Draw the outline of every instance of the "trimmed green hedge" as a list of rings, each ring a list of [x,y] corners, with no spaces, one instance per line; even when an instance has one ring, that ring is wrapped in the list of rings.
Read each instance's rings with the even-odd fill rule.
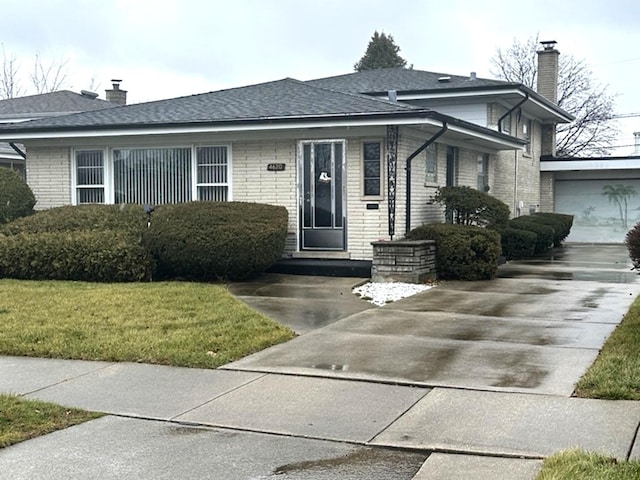
[[[153,258],[141,242],[142,231],[146,226],[146,218],[142,207],[130,205],[83,205],[59,207],[38,212],[31,216],[19,219],[0,228],[0,276],[23,279],[44,279],[77,280],[105,282],[122,282],[151,280],[155,265]]]
[[[37,280],[44,279],[111,282],[124,282],[150,280],[153,270],[154,262],[148,251],[140,244],[139,239],[123,231],[87,231],[24,233],[8,236],[0,236],[0,277]]]
[[[7,223],[19,218],[28,216],[33,213],[33,208],[36,202],[35,198],[30,188],[14,170],[0,166],[0,224]]]
[[[573,223],[573,215],[560,214],[554,213],[536,213],[531,216],[533,221],[548,225],[554,228],[554,246],[558,248],[570,233]]]
[[[531,257],[534,253],[537,239],[537,234],[531,231],[512,228],[505,228],[500,233],[501,237],[502,255],[508,259],[519,259]]]
[[[288,214],[286,208],[262,204],[234,202],[193,202],[159,206],[153,214],[150,228],[144,232],[144,242],[158,262],[158,277],[165,278],[175,277],[202,280],[228,279],[233,280],[244,279],[263,271],[281,257],[284,249],[288,223]]]
[[[532,219],[532,216],[526,215],[509,220],[509,227],[516,229],[529,231],[537,234],[534,250],[534,254],[540,254],[545,253],[550,250],[554,243],[555,231],[550,225],[543,224],[536,220]]]
[[[475,226],[452,224],[432,224],[420,226],[408,233],[407,240],[419,240],[430,239],[436,241],[436,260],[438,275],[442,279],[475,280],[491,279],[496,275],[501,247],[499,234],[495,231]]]
[[[66,206],[53,208],[37,212],[35,215],[17,220],[0,228],[0,233],[11,235],[22,233],[65,232],[91,230],[95,231],[116,230],[127,231],[139,235],[146,227],[147,218],[142,207],[137,205],[112,205],[92,204],[90,205]]]

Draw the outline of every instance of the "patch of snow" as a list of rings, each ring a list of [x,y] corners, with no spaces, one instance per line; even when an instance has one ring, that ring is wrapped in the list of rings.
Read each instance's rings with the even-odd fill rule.
[[[417,294],[433,287],[430,285],[405,283],[397,282],[369,282],[353,289],[352,293],[378,306]]]

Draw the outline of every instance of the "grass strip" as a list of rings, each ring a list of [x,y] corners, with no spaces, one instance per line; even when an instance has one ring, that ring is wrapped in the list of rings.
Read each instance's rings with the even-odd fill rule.
[[[102,414],[64,407],[49,403],[26,399],[12,395],[0,394],[0,449],[17,443],[94,419],[99,418]]]
[[[544,460],[543,465],[535,480],[637,480],[640,476],[640,461],[619,461],[615,459],[601,454],[585,452],[580,450],[568,450],[553,455]]]
[[[640,400],[640,296],[634,302],[620,324],[607,340],[597,358],[577,384],[574,395],[586,398]]]

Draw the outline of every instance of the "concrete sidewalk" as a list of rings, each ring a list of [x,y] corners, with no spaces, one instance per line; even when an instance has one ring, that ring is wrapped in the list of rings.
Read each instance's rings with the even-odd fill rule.
[[[640,402],[591,400],[570,397],[573,387],[640,290],[637,274],[630,272],[623,246],[573,246],[557,251],[555,257],[535,262],[516,262],[501,266],[499,278],[490,282],[447,282],[429,291],[377,309],[350,296],[355,279],[324,279],[275,275],[231,288],[239,297],[277,319],[309,333],[214,371],[138,364],[0,357],[0,391],[111,414],[97,420],[0,450],[0,472],[12,479],[211,478],[240,479],[294,478],[439,479],[534,479],[543,458],[559,450],[576,447],[602,452],[620,459],[639,458]]]

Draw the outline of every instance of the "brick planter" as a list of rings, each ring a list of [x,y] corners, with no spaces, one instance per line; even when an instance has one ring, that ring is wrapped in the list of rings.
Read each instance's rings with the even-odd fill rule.
[[[436,253],[435,240],[420,240],[414,241],[402,240],[400,241],[378,241],[370,243],[373,247],[372,282],[389,282],[393,281],[409,283],[425,283],[428,279],[436,279],[436,262],[435,257]]]

